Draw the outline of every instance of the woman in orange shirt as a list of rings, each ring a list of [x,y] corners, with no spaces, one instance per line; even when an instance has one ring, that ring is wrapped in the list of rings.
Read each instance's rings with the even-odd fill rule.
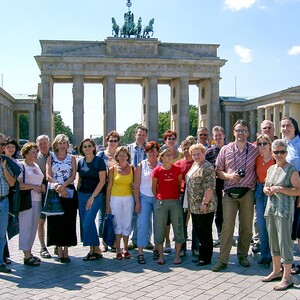
[[[255,203],[257,218],[257,223],[261,246],[261,258],[257,263],[265,266],[269,266],[272,260],[269,245],[268,238],[268,234],[265,221],[264,214],[267,201],[267,196],[263,193],[263,189],[267,171],[270,166],[274,165],[274,161],[272,157],[271,148],[271,142],[268,135],[262,134],[257,137],[257,144],[259,151],[259,155],[256,160],[257,187],[255,193]]]

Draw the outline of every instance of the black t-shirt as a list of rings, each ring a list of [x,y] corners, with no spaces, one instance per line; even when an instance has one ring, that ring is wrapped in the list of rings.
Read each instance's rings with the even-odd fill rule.
[[[80,179],[80,184],[78,189],[80,192],[87,193],[93,193],[95,189],[99,182],[99,172],[104,171],[106,171],[106,165],[103,159],[97,156],[95,156],[93,160],[89,163],[88,164],[84,158],[83,158],[79,160],[77,172],[79,173]]]

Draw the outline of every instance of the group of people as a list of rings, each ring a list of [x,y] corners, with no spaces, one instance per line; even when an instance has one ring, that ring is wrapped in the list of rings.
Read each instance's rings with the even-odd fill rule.
[[[153,249],[153,258],[160,264],[165,264],[164,253],[170,252],[170,224],[173,230],[175,245],[174,265],[179,264],[186,251],[187,229],[188,220],[192,218],[192,251],[198,256],[194,261],[200,266],[211,264],[214,245],[220,245],[220,256],[211,271],[217,272],[226,268],[229,261],[237,212],[239,220],[239,234],[237,246],[237,256],[241,266],[249,267],[248,253],[252,237],[254,208],[261,247],[261,258],[259,264],[268,265],[273,261],[273,272],[261,280],[267,282],[280,279],[280,283],[275,286],[274,290],[283,290],[292,286],[291,273],[300,271],[299,265],[292,270],[293,256],[292,238],[300,240],[299,203],[295,200],[300,194],[300,143],[298,123],[292,118],[284,118],[281,122],[282,139],[275,138],[273,122],[266,120],[261,123],[261,132],[254,143],[248,142],[248,124],[242,120],[237,120],[233,127],[234,141],[226,144],[224,129],[216,125],[212,130],[213,142],[211,146],[207,127],[200,127],[197,132],[197,143],[191,135],[178,145],[176,132],[172,130],[165,131],[163,146],[154,141],[146,142],[148,130],[143,126],[138,126],[135,131],[135,143],[121,147],[119,134],[115,131],[109,132],[105,139],[107,147],[97,154],[94,140],[88,138],[83,140],[78,149],[82,157],[78,160],[67,152],[69,145],[68,138],[62,134],[56,135],[50,152],[50,138],[44,135],[37,138],[36,143],[26,143],[20,151],[24,160],[20,163],[13,158],[13,150],[18,151],[17,146],[0,134],[0,147],[2,155],[0,173],[1,186],[0,217],[0,272],[11,271],[6,265],[9,254],[1,252],[7,242],[5,238],[8,216],[8,193],[18,182],[20,191],[31,190],[31,207],[19,213],[19,247],[24,253],[24,264],[33,266],[40,265],[40,259],[32,254],[32,247],[37,231],[41,246],[40,255],[44,258],[51,258],[47,247],[53,245],[57,250],[58,260],[62,263],[70,262],[68,247],[77,245],[76,224],[77,207],[79,211],[82,246],[89,246],[90,250],[82,260],[94,260],[102,258],[102,252],[108,249],[104,241],[100,242],[105,214],[112,214],[115,234],[115,244],[112,250],[116,252],[116,260],[131,259],[130,249],[138,248],[138,263],[146,264],[143,249]],[[47,246],[45,242],[45,215],[40,214],[46,191],[50,183],[59,195],[64,215],[47,216]],[[15,174],[8,162],[20,165],[21,174]],[[213,243],[212,228],[214,220],[217,228],[218,239]],[[95,221],[99,213],[98,229]],[[151,242],[152,233],[154,237],[154,247]],[[129,245],[130,234],[133,241]]]

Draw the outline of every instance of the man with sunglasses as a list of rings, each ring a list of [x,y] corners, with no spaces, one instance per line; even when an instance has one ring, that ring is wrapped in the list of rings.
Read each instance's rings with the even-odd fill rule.
[[[260,126],[261,132],[261,134],[265,134],[268,135],[272,143],[275,139],[278,139],[278,137],[274,135],[274,125],[272,121],[268,120],[263,120]]]
[[[197,131],[197,133],[198,143],[199,143],[203,144],[206,148],[207,150],[210,146],[209,140],[209,132],[207,128],[205,127],[199,127]]]
[[[2,157],[2,153],[4,149],[5,145],[5,135],[0,132],[0,273],[10,273],[12,269],[7,268],[3,260],[3,254],[4,248],[6,241],[6,237],[5,237],[8,224],[9,202],[8,200],[9,188],[14,185],[16,180],[14,176],[13,176],[9,167],[6,160]]]
[[[235,225],[236,216],[239,212],[239,233],[237,249],[237,255],[241,266],[245,267],[249,267],[250,263],[247,258],[252,236],[252,227],[254,207],[254,191],[256,184],[255,161],[258,154],[257,148],[252,144],[247,141],[249,135],[248,128],[248,124],[242,120],[237,120],[234,126],[234,133],[235,141],[222,147],[216,161],[216,172],[218,177],[224,180],[224,195],[222,200],[223,206],[223,222],[220,240],[220,254],[217,262],[211,271],[218,272],[226,268],[228,263],[232,246],[232,242]]]

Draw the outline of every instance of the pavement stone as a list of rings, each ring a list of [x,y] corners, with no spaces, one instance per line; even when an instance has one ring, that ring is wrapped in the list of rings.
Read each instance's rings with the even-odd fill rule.
[[[187,250],[187,255],[182,258],[182,264],[174,266],[173,262],[175,249],[171,254],[166,255],[166,264],[162,266],[158,265],[152,257],[152,251],[145,250],[146,265],[137,264],[137,250],[130,251],[132,255],[132,259],[119,261],[115,259],[115,253],[105,252],[101,260],[85,262],[81,261],[88,251],[88,247],[83,247],[80,242],[78,246],[70,248],[71,264],[62,264],[56,261],[56,256],[50,259],[43,259],[41,265],[37,267],[23,266],[23,253],[18,248],[18,236],[8,242],[12,261],[11,267],[13,272],[9,274],[0,273],[0,299],[27,300],[42,300],[87,299],[91,300],[98,299],[117,299],[130,300],[137,299],[180,300],[199,299],[203,300],[208,299],[254,299],[287,300],[300,299],[300,285],[296,286],[286,291],[277,292],[272,289],[276,283],[263,283],[259,280],[271,272],[271,268],[264,268],[256,263],[260,255],[250,255],[249,259],[252,265],[248,268],[240,267],[236,254],[236,247],[232,248],[230,260],[226,269],[221,272],[212,272],[211,268],[215,263],[219,253],[219,248],[214,248],[212,264],[204,267],[198,267],[192,261],[193,257],[191,251]],[[33,249],[33,255],[38,255],[40,248],[37,237]],[[299,262],[300,256],[295,243],[295,257]],[[300,282],[300,276],[294,276],[295,282]],[[52,255],[54,249],[51,246],[49,250]],[[192,244],[188,240],[188,250]],[[78,225],[78,241],[79,239],[79,223]],[[189,237],[191,230],[189,225]],[[214,228],[214,236],[217,236]],[[235,235],[238,228],[237,223]]]

